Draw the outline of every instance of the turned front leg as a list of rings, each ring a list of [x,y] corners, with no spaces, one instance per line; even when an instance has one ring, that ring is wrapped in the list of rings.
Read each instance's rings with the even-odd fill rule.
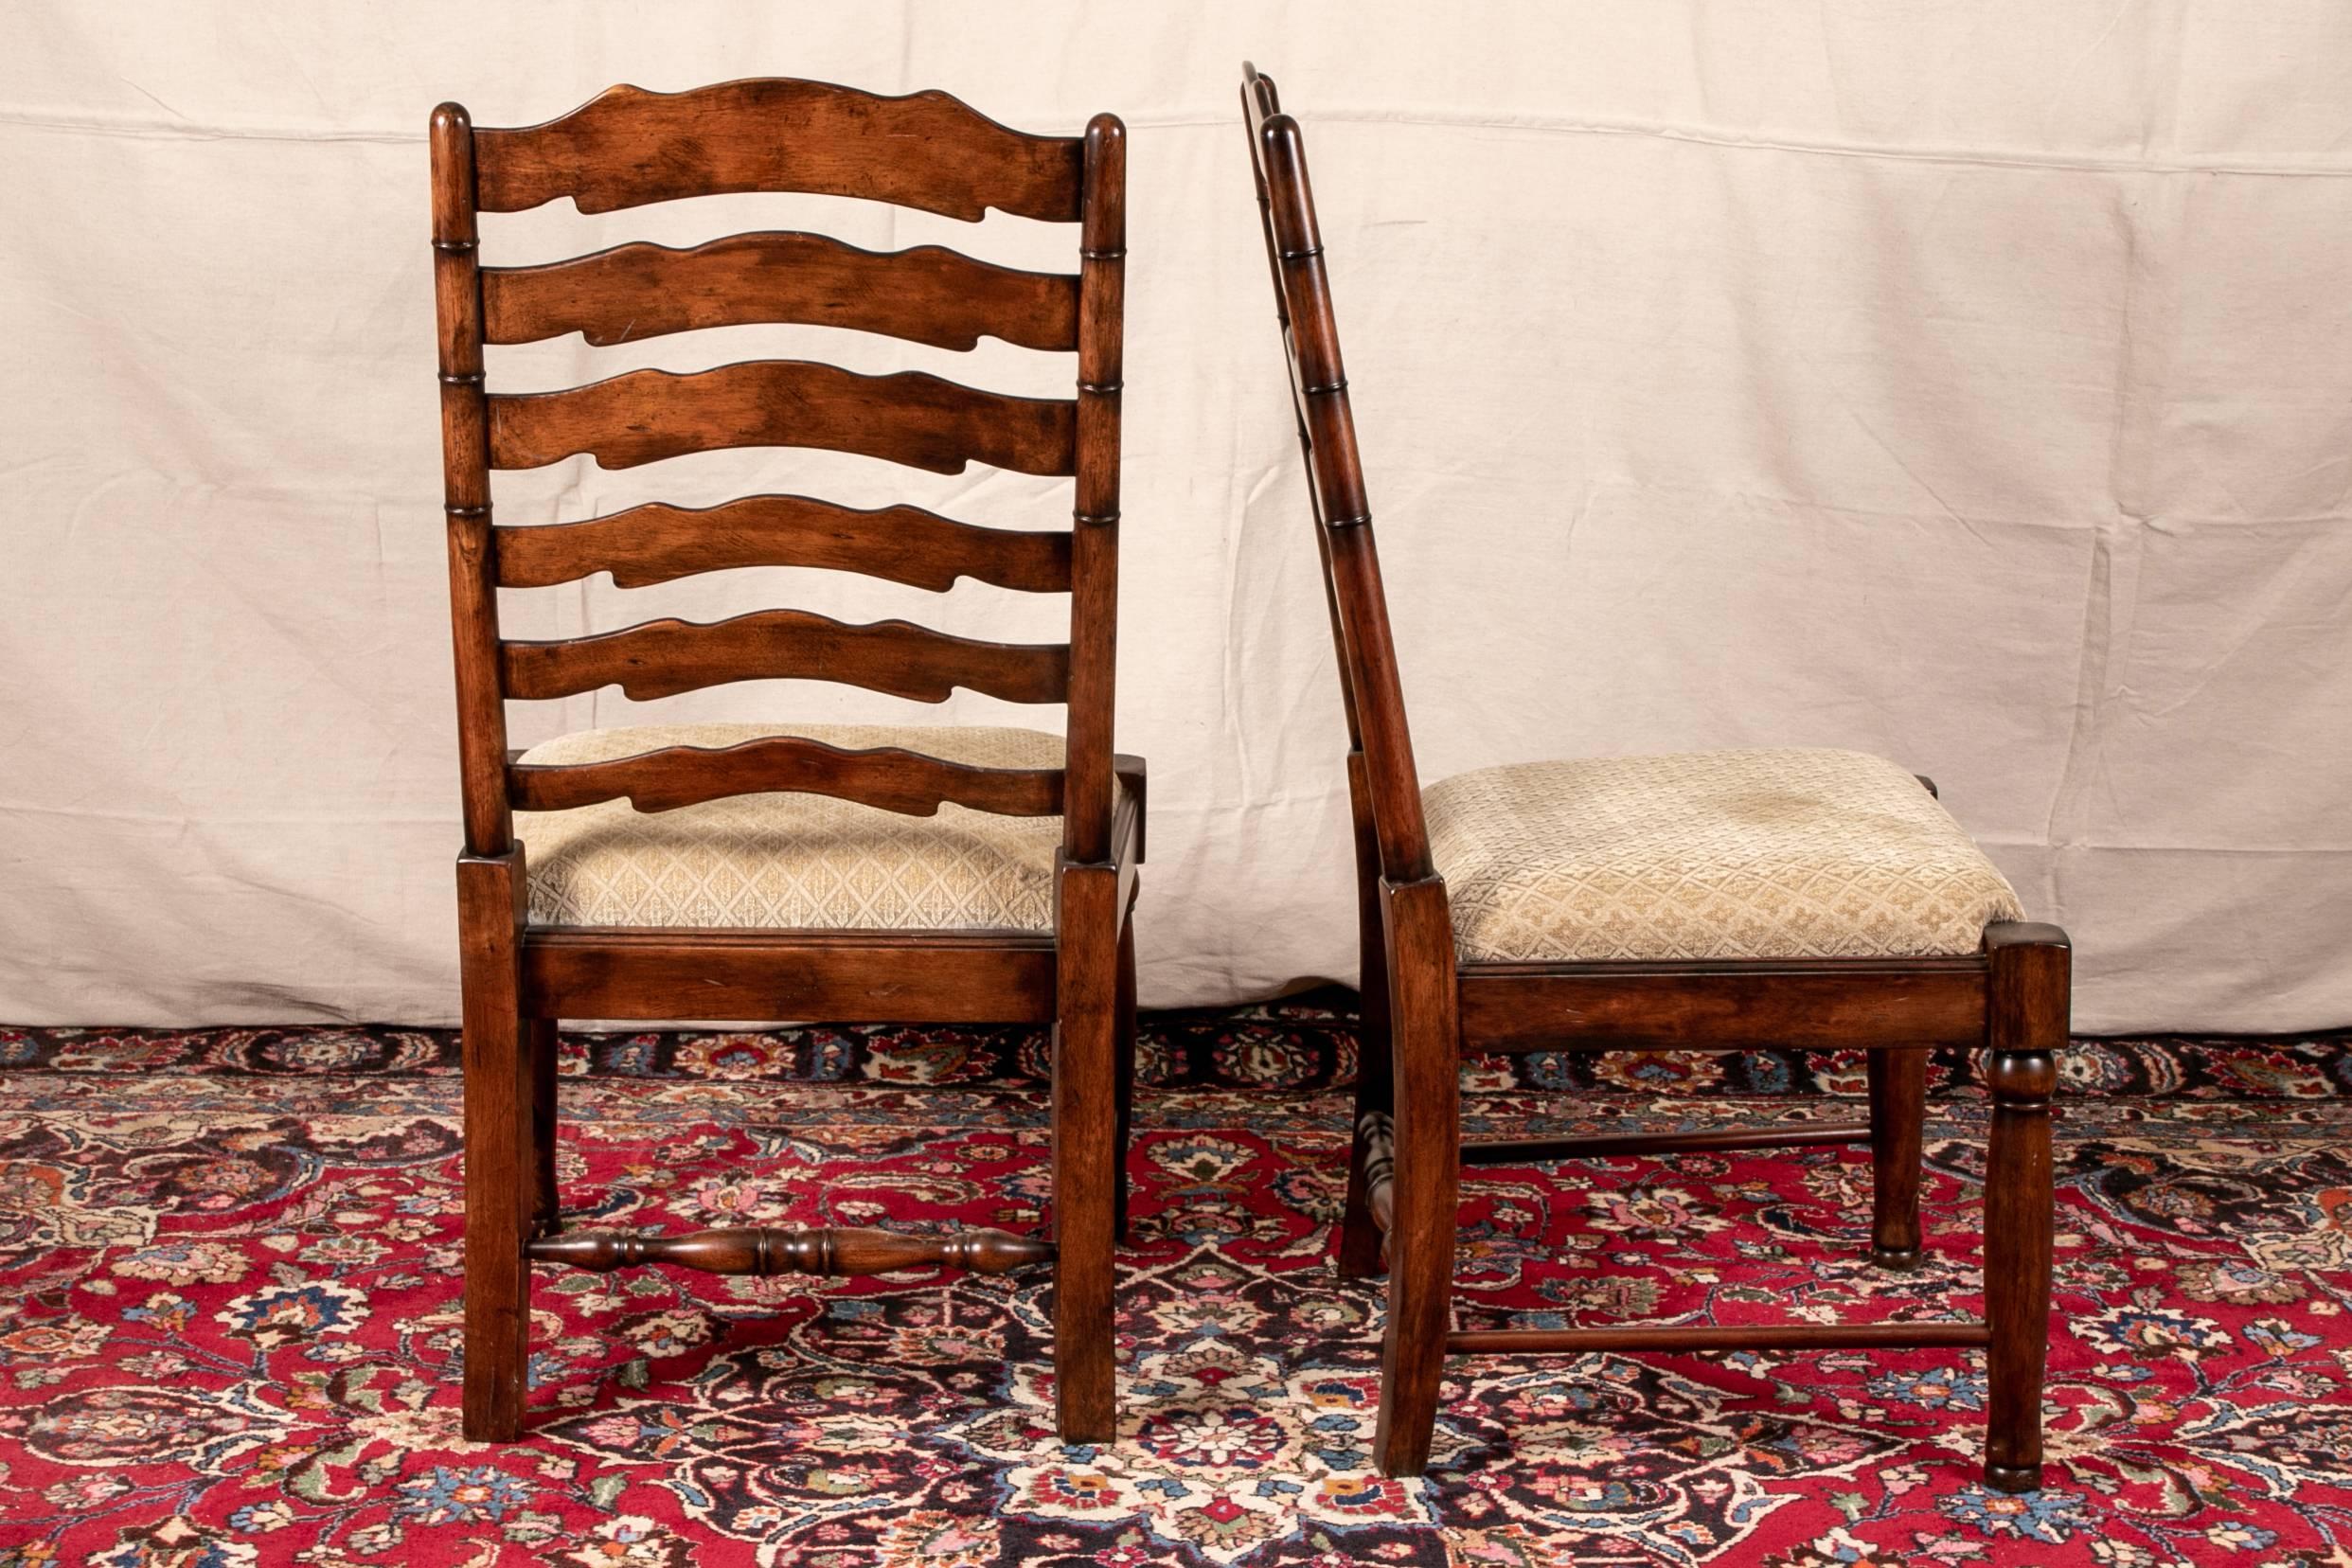
[[[2066,1042],[2072,957],[2063,933],[2054,927],[2018,923],[1989,929],[1988,1078],[1993,1104],[1986,1192],[1985,1288],[1989,1336],[1986,1486],[2012,1493],[2039,1488],[2042,1457],[2041,1402],[2050,1327],[2054,1217],[2051,1099],[2057,1081],[2056,1053]]]

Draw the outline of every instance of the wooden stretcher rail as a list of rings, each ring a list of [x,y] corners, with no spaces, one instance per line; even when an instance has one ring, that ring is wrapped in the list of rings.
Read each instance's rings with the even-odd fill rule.
[[[531,1260],[602,1272],[649,1263],[667,1263],[722,1274],[856,1276],[936,1265],[998,1275],[1053,1261],[1055,1243],[988,1228],[929,1238],[871,1229],[813,1229],[724,1228],[673,1236],[592,1231],[545,1235],[532,1238],[525,1248]]]
[[[1977,1347],[1989,1344],[1989,1331],[1983,1322],[1945,1322],[1844,1325],[1803,1324],[1717,1325],[1683,1327],[1629,1326],[1555,1330],[1520,1329],[1457,1330],[1448,1334],[1445,1347],[1448,1355],[1622,1352],[1687,1352],[1755,1349]]]
[[[1725,1150],[1851,1146],[1869,1143],[1872,1130],[1867,1122],[1791,1124],[1711,1131],[1637,1134],[1517,1140],[1464,1140],[1460,1149],[1462,1163],[1470,1166],[1516,1164],[1563,1159]]]

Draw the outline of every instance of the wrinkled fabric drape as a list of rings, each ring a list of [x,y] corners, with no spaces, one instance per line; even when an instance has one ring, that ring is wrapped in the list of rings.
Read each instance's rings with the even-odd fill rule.
[[[2352,1021],[2352,11],[2335,0],[1498,5],[668,4],[660,7],[15,3],[0,60],[0,386],[8,415],[0,448],[0,1017],[21,1022],[450,1021],[457,1011],[452,861],[458,838],[426,222],[425,116],[452,98],[488,126],[546,119],[621,80],[661,90],[762,73],[953,92],[1017,127],[1068,134],[1107,107],[1132,128],[1119,743],[1153,764],[1141,942],[1145,1004],[1215,1003],[1355,971],[1341,718],[1235,96],[1240,60],[1256,58],[1307,123],[1424,778],[1507,760],[1735,745],[1857,746],[1930,775],[2037,915],[2072,929],[2083,1027],[2278,1029]],[[946,479],[847,456],[763,451],[606,473],[580,460],[498,480],[502,522],[779,489],[1039,526],[1067,517],[1067,488],[982,469]],[[621,593],[609,580],[507,597],[509,631],[538,636],[792,600],[851,620],[907,614],[970,635],[1052,639],[1064,604],[966,583],[945,597],[826,574],[775,570]],[[870,247],[942,241],[1020,265],[1069,267],[1072,233],[995,215],[977,226],[817,198],[726,197],[585,220],[565,204],[484,223],[490,260],[545,259],[639,236],[681,244],[746,226],[814,224]],[[811,330],[758,329],[590,351],[577,340],[491,352],[491,383],[513,389],[776,352],[1066,393],[1070,363],[993,345],[970,357]],[[590,724],[709,720],[1060,722],[965,694],[935,710],[836,688],[771,683],[640,705],[611,693],[512,710],[516,745]]]

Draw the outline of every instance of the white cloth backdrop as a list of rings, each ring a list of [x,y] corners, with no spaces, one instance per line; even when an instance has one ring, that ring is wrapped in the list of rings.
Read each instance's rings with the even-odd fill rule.
[[[548,118],[620,80],[661,90],[762,73],[953,92],[1015,126],[1065,133],[1110,107],[1133,130],[1120,739],[1154,766],[1142,935],[1147,1005],[1246,999],[1307,976],[1353,977],[1340,718],[1235,98],[1239,61],[1256,58],[1308,124],[1425,776],[1543,756],[1780,743],[1861,746],[1931,775],[2037,913],[2073,930],[2082,1026],[2280,1029],[2352,1022],[2352,9],[2338,0],[1855,0],[1508,5],[496,5],[6,2],[0,53],[0,1018],[22,1022],[449,1021],[456,1011],[451,860],[458,841],[421,133],[443,97],[493,125]],[[754,487],[926,501],[980,522],[1053,521],[1067,491],[983,470],[945,481],[858,459],[768,452],[606,474],[579,461],[501,484],[504,521],[582,516],[691,483],[704,500]],[[790,592],[848,618],[923,612],[971,634],[1052,636],[1060,605],[965,584],[940,607],[913,591],[816,574],[750,573],[630,594],[597,585],[510,599],[525,633],[730,613]],[[638,233],[672,242],[812,217],[868,245],[944,240],[1029,265],[1065,261],[1066,230],[890,218],[861,204],[745,196],[584,221],[565,205],[487,224],[491,258],[549,258]],[[509,386],[820,347],[821,332],[697,333],[610,354],[567,342],[492,360]],[[936,708],[777,684],[647,705],[648,716],[1022,720],[985,699]],[[1061,385],[1067,364],[1007,350],[957,358],[838,334],[856,366],[922,365],[1023,391]],[[518,744],[635,711],[611,694],[514,714]]]

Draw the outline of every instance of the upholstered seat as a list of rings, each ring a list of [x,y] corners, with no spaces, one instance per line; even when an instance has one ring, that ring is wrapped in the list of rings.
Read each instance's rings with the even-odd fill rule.
[[[815,793],[765,793],[733,796],[661,812],[640,812],[625,798],[566,811],[515,813],[517,833],[525,842],[532,922],[569,925],[815,928],[871,930],[1053,929],[1055,856],[1064,835],[1061,817],[1005,817],[944,803],[935,817],[914,816]],[[974,766],[1060,768],[1066,753],[1063,738],[1023,728],[711,724],[605,729],[574,733],[529,749],[523,761],[553,764],[603,760],[675,745],[717,748],[789,732],[844,749],[900,747]]]
[[[1450,777],[1423,793],[1433,857],[1448,884],[1458,955],[1462,960],[1607,960],[1936,955],[1977,952],[1987,923],[2022,918],[2014,891],[1948,812],[1911,774],[1881,758],[1842,750],[1781,749],[1582,759],[1495,767]]]

